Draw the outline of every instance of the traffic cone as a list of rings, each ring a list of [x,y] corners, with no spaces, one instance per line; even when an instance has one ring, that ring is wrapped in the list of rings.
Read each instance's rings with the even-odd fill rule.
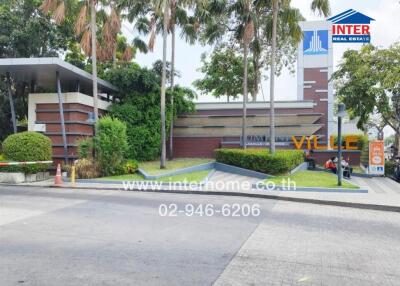
[[[62,186],[63,183],[61,171],[61,167],[59,163],[57,166],[57,171],[56,173],[54,185],[57,186]]]

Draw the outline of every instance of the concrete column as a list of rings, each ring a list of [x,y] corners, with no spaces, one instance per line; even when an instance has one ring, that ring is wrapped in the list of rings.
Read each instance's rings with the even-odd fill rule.
[[[64,117],[63,102],[61,90],[61,84],[59,72],[57,70],[56,74],[57,86],[57,90],[59,106],[60,117],[61,125],[62,136],[63,140],[64,156],[65,163],[68,163],[68,151],[66,134]]]

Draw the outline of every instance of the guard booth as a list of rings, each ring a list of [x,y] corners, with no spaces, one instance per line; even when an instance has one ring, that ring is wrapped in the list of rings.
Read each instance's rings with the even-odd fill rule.
[[[76,141],[81,138],[93,136],[94,128],[93,111],[94,101],[92,87],[92,75],[58,58],[11,58],[7,59],[0,59],[0,74],[6,76],[10,87],[11,82],[24,82],[30,89],[28,100],[28,131],[38,131],[51,138],[53,151],[53,160],[56,164],[61,162],[68,163],[78,158]],[[98,108],[99,116],[105,113],[108,107],[115,98],[114,96],[118,90],[115,86],[101,79],[98,79]],[[13,99],[13,91],[9,88],[8,94],[12,107]],[[13,115],[14,127],[15,125],[15,116]]]

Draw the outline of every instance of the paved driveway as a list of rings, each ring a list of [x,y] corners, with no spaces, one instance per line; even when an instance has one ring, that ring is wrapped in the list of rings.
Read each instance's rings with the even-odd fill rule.
[[[6,188],[0,186],[0,285],[174,285],[399,285],[400,278],[398,259],[400,255],[400,213],[393,213],[259,199],[213,196],[85,190]],[[179,213],[173,217],[159,216],[159,204],[175,204],[181,209],[188,204],[198,205],[213,204],[216,209],[226,204],[252,205],[259,204],[261,208],[260,216],[224,216],[220,213],[212,216],[189,216]]]

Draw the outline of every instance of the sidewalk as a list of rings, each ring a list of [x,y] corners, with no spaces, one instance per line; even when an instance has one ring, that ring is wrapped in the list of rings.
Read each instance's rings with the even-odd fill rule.
[[[69,189],[89,189],[108,190],[131,191],[177,193],[199,194],[208,195],[243,196],[292,201],[308,203],[334,205],[348,207],[365,208],[400,212],[400,184],[388,178],[379,177],[373,178],[359,178],[353,177],[351,181],[364,189],[368,189],[368,193],[340,193],[318,192],[290,191],[273,191],[253,189],[242,190],[235,188],[228,189],[208,188],[201,186],[182,187],[176,186],[162,185],[161,188],[140,190],[136,188],[126,190],[121,182],[111,183],[95,182],[97,183],[84,183],[78,182],[73,185],[67,182],[61,187]],[[249,184],[256,183],[258,179],[220,172],[215,172],[210,181],[221,179],[228,181],[249,181]],[[52,180],[42,182],[19,184],[23,186],[42,187],[54,187]]]

